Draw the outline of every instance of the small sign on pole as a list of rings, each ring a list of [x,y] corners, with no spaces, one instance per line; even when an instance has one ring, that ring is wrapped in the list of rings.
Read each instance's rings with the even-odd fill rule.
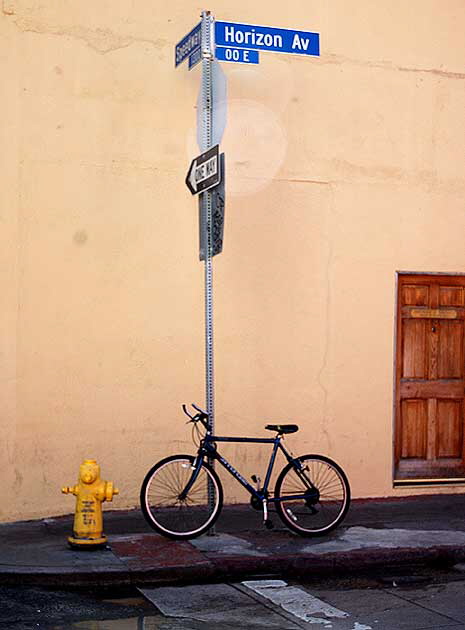
[[[211,256],[214,256],[222,252],[224,235],[225,201],[225,153],[220,153],[220,183],[211,190],[212,200],[212,223],[211,228],[212,232],[211,237]],[[208,227],[201,195],[199,197],[199,257],[200,261],[205,261],[207,256],[207,233]]]
[[[221,174],[219,160],[219,145],[216,145],[209,149],[202,154],[196,157],[191,163],[185,181],[190,191],[194,195],[203,192],[220,184]]]
[[[223,47],[216,47],[215,55],[216,59],[220,61],[244,63],[255,64],[259,64],[259,52],[256,50],[248,50],[239,48]]]

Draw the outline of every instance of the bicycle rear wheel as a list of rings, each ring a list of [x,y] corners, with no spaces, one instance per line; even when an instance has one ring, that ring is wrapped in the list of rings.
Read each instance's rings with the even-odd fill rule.
[[[146,476],[142,484],[140,495],[141,509],[149,525],[155,530],[165,536],[176,539],[188,539],[197,537],[206,532],[216,521],[220,513],[223,501],[223,493],[221,483],[216,473],[204,462],[197,477],[185,499],[179,497],[186,487],[194,471],[192,467],[195,458],[188,455],[175,455],[164,459],[153,466]],[[209,485],[212,502],[212,508],[209,504]]]
[[[350,502],[350,489],[348,480],[343,470],[333,461],[325,456],[315,455],[305,455],[298,458],[284,467],[277,480],[275,490],[275,497],[282,497],[282,500],[276,502],[276,509],[280,517],[287,527],[303,536],[313,536],[324,535],[339,525],[348,511]],[[300,462],[300,467],[293,463]],[[301,494],[301,499],[295,496]]]

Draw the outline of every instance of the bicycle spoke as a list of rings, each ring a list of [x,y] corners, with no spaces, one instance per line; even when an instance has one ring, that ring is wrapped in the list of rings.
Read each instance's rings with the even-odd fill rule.
[[[307,456],[300,458],[302,467],[300,471],[289,465],[282,472],[275,491],[282,499],[277,505],[277,510],[283,520],[290,528],[307,535],[325,532],[333,528],[343,517],[348,506],[349,492],[347,483],[336,464],[327,458],[319,456]]]
[[[217,480],[206,466],[202,466],[195,479],[192,483],[193,468],[191,460],[175,456],[162,461],[151,471],[144,482],[141,497],[141,503],[146,517],[155,529],[160,529],[162,533],[175,537],[188,537],[196,536],[207,528],[209,523],[217,514],[221,505],[221,497]],[[212,485],[214,501],[213,512],[208,504],[208,483]],[[187,494],[181,499],[189,484],[191,484]]]

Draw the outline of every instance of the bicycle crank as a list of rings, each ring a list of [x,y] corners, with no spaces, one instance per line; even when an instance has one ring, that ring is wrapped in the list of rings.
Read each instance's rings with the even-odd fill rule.
[[[266,528],[269,529],[273,529],[274,525],[272,521],[268,518],[268,503],[267,498],[264,498],[262,502],[263,510],[263,522]]]

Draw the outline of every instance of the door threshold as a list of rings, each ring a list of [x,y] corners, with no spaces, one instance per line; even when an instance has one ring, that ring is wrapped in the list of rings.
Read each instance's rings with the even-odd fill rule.
[[[395,479],[393,482],[394,487],[411,486],[422,486],[445,485],[461,485],[465,484],[465,476],[460,478],[448,478],[426,479]]]

